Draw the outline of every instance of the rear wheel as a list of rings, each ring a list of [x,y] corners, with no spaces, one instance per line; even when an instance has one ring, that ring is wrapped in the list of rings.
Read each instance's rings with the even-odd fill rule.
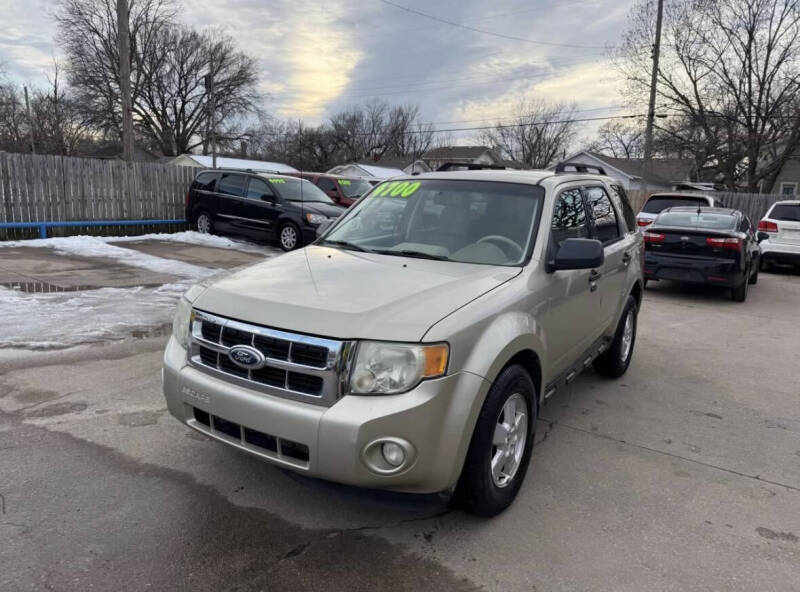
[[[285,251],[291,251],[298,247],[300,243],[299,232],[298,228],[292,223],[285,223],[280,227],[278,236],[280,247]]]
[[[753,266],[755,267],[750,277],[749,282],[752,286],[753,285],[757,284],[759,271],[759,266]]]
[[[512,365],[502,371],[490,389],[478,418],[462,473],[450,504],[481,516],[490,517],[500,513],[513,502],[524,480],[530,458],[535,431],[537,392],[529,373],[520,365]]]
[[[748,278],[748,274],[746,272],[745,276],[745,280],[738,286],[732,288],[731,293],[732,299],[736,302],[745,302],[747,297],[748,290],[750,283]]]
[[[604,377],[617,378],[623,375],[627,370],[631,360],[635,342],[637,329],[638,306],[636,301],[632,296],[628,296],[611,345],[605,352],[595,359],[593,365],[597,373]]]
[[[195,229],[199,232],[203,234],[213,234],[214,230],[213,220],[210,215],[206,212],[201,212],[197,217],[195,223]]]

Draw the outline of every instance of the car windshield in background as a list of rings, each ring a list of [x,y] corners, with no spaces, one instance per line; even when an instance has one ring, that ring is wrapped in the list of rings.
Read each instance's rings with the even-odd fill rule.
[[[348,212],[322,243],[341,248],[391,255],[455,261],[459,262],[510,266],[522,264],[534,237],[533,226],[541,207],[543,189],[532,185],[476,181],[410,180],[385,182],[376,187],[369,195]]]
[[[773,220],[790,221],[800,222],[800,204],[778,204],[773,208],[768,217]]]
[[[726,214],[704,213],[699,214],[687,212],[667,212],[660,214],[655,223],[660,226],[711,229],[722,230],[729,230],[735,228],[736,224],[736,217]]]
[[[271,185],[283,199],[288,201],[324,203],[329,204],[335,203],[325,193],[312,183],[306,180],[287,178],[267,178]]]
[[[653,196],[647,201],[642,209],[642,212],[653,214],[657,214],[668,208],[674,207],[691,206],[708,206],[707,200],[699,197],[685,197],[673,196],[657,197]]]
[[[367,181],[362,180],[342,179],[338,179],[337,182],[345,196],[352,199],[359,198],[373,188]]]

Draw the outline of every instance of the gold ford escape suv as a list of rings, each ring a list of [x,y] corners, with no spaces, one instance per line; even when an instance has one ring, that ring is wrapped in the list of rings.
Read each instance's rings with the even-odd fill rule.
[[[642,239],[622,188],[602,173],[589,175],[582,165],[574,172],[484,170],[426,174],[395,179],[378,185],[329,227],[313,245],[243,269],[209,284],[192,287],[180,301],[164,359],[164,391],[170,413],[193,429],[272,463],[316,477],[359,486],[420,493],[452,492],[452,504],[489,517],[505,509],[514,499],[527,472],[539,407],[591,364],[600,376],[621,377],[631,361],[642,294]]]

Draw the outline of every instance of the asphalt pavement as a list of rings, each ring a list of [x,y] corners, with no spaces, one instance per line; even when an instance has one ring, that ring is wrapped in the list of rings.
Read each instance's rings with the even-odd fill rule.
[[[623,378],[612,382],[588,372],[543,407],[532,462],[519,498],[508,511],[489,521],[448,510],[443,496],[413,496],[362,490],[306,478],[265,464],[193,433],[168,415],[160,389],[160,358],[166,338],[124,339],[50,351],[0,350],[0,590],[384,590],[611,591],[800,590],[800,348],[800,276],[788,273],[763,274],[744,304],[733,303],[718,291],[651,283],[646,292],[632,366]],[[211,254],[186,248],[179,259],[194,264]],[[170,257],[170,247],[145,244],[140,251]],[[18,262],[7,272],[35,278],[36,274]],[[224,253],[217,253],[220,267],[227,265]]]

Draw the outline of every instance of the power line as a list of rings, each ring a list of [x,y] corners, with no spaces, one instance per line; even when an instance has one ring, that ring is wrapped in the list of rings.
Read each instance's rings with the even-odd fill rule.
[[[436,21],[444,24],[482,34],[520,42],[546,46],[576,48],[583,49],[606,49],[606,46],[586,45],[572,44],[540,41],[513,36],[477,28],[452,21],[419,11],[415,9],[395,3],[389,0],[379,0],[380,2],[406,12]]]

